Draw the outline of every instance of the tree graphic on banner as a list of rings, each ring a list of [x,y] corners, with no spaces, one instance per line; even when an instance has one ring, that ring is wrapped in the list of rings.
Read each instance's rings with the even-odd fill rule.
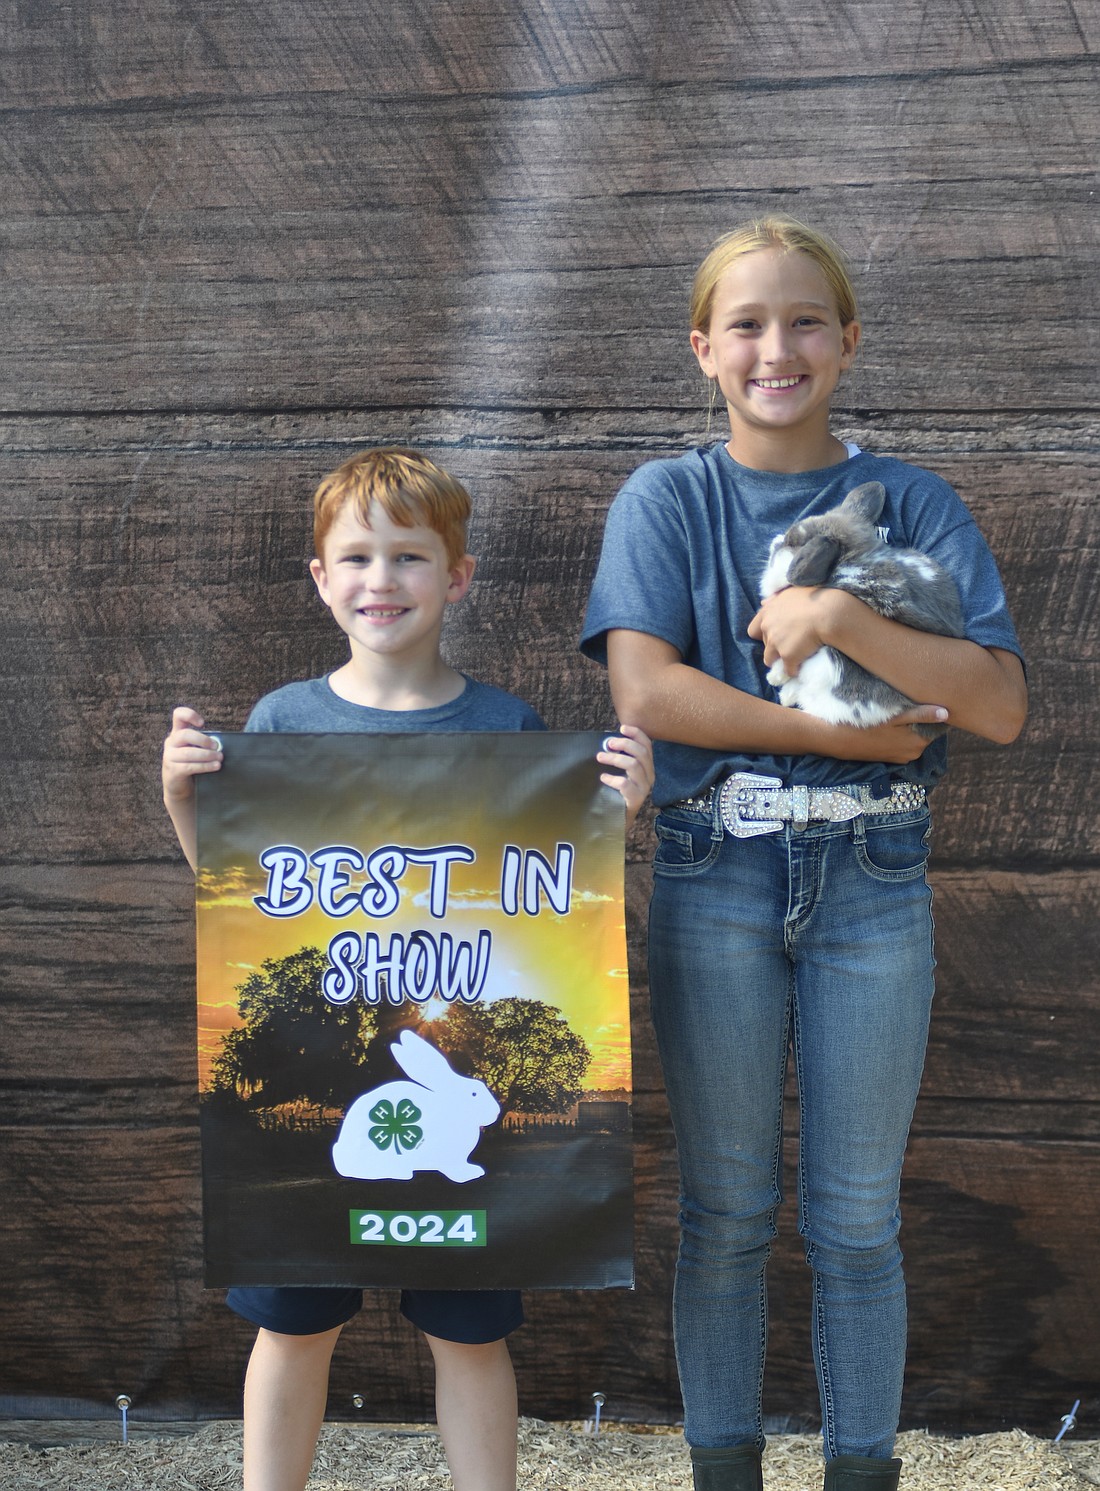
[[[462,1053],[473,1072],[489,1086],[504,1110],[537,1114],[564,1113],[579,1096],[592,1057],[586,1042],[576,1034],[558,1009],[539,1000],[508,998],[482,1004],[453,1006],[446,1018],[430,1025],[430,1038],[447,1055]]]
[[[211,1067],[211,1095],[236,1102],[250,1110],[267,1110],[303,1103],[315,1107],[320,1117],[327,1110],[344,1109],[371,1083],[391,1076],[390,1045],[403,1029],[413,1028],[484,1081],[505,1110],[533,1114],[565,1113],[581,1094],[592,1052],[557,1008],[541,1001],[509,998],[484,1003],[451,1005],[446,1018],[424,1022],[420,1008],[408,1002],[372,1007],[359,1000],[334,1005],[324,997],[322,981],[328,963],[322,949],[305,947],[290,955],[265,961],[237,989],[241,1025],[225,1034]],[[403,1143],[397,1116],[385,1115],[378,1121],[393,1128],[393,1142]]]
[[[328,962],[319,948],[304,948],[283,958],[267,960],[238,987],[238,1008],[244,1024],[227,1033],[212,1064],[212,1092],[232,1095],[254,1109],[267,1109],[300,1102],[311,1104],[321,1113],[327,1108],[343,1108],[362,1089],[362,1064],[375,1029],[374,1012],[360,1001],[335,1006],[323,997],[322,978]]]

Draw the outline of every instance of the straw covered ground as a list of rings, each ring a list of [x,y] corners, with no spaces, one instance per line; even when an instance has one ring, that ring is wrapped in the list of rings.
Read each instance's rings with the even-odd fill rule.
[[[219,1491],[240,1486],[240,1424],[219,1422],[202,1426],[194,1433],[158,1438],[148,1431],[124,1446],[119,1440],[49,1447],[49,1424],[35,1443],[0,1443],[0,1485],[7,1491]],[[1055,1444],[1015,1431],[952,1440],[914,1431],[900,1436],[899,1452],[905,1459],[903,1491],[1081,1491],[1100,1484],[1100,1442]],[[687,1491],[691,1477],[681,1434],[613,1424],[596,1438],[572,1425],[522,1421],[519,1484],[523,1491]],[[329,1425],[324,1429],[309,1491],[444,1491],[450,1485],[436,1435],[420,1428]],[[813,1436],[778,1436],[770,1441],[765,1463],[767,1491],[813,1491],[821,1485],[818,1443]]]

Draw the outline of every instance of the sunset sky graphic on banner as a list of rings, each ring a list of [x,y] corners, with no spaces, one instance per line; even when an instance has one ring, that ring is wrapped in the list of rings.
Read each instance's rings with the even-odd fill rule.
[[[204,1090],[224,1034],[240,1024],[236,989],[263,963],[311,946],[326,950],[338,934],[375,935],[384,950],[396,933],[408,941],[415,933],[476,945],[486,930],[493,940],[479,997],[484,1004],[509,997],[538,1000],[557,1008],[591,1051],[586,1090],[630,1089],[629,1009],[623,901],[623,811],[619,795],[600,785],[594,756],[600,737],[586,734],[593,760],[568,763],[557,782],[521,769],[532,748],[521,735],[464,737],[471,743],[459,790],[440,790],[440,780],[455,784],[454,736],[353,737],[372,765],[352,770],[353,791],[311,781],[288,793],[284,776],[277,791],[250,759],[247,771],[234,771],[233,737],[227,737],[224,780],[212,789],[233,794],[233,810],[220,806],[223,821],[217,859],[202,851],[196,887],[199,1081]],[[431,914],[432,865],[412,863],[393,879],[400,899],[388,915],[370,916],[355,901],[369,876],[342,863],[343,893],[355,909],[339,917],[325,914],[314,895],[308,909],[284,919],[261,913],[255,901],[269,890],[269,874],[259,857],[273,846],[293,846],[305,858],[325,848],[344,846],[363,855],[393,845],[408,849],[458,845],[474,854],[472,863],[457,859],[447,864],[445,916]],[[513,869],[530,852],[556,868],[562,843],[576,846],[567,912],[557,911],[545,891],[537,897],[538,913],[506,914],[502,904],[505,848],[511,845]],[[417,1004],[425,1021],[445,1017],[450,1006],[437,996]],[[284,745],[297,738],[308,763],[310,737],[276,737]],[[444,876],[437,865],[437,904]],[[199,793],[211,791],[211,779],[203,779]]]

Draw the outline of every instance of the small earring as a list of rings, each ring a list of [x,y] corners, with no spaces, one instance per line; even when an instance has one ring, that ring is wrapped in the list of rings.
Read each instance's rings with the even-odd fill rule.
[[[707,411],[706,426],[706,434],[708,438],[711,434],[712,422],[716,404],[717,386],[717,379],[708,377],[706,381],[709,387]]]

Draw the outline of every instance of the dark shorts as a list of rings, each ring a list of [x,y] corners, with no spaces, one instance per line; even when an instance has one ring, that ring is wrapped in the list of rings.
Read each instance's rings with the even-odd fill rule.
[[[524,1323],[521,1294],[517,1291],[501,1290],[473,1291],[403,1290],[400,1302],[401,1313],[422,1332],[440,1339],[465,1344],[485,1344],[500,1340]],[[304,1287],[230,1288],[226,1301],[231,1310],[258,1326],[285,1335],[309,1335],[322,1333],[348,1322],[362,1308],[363,1290],[354,1288]]]

